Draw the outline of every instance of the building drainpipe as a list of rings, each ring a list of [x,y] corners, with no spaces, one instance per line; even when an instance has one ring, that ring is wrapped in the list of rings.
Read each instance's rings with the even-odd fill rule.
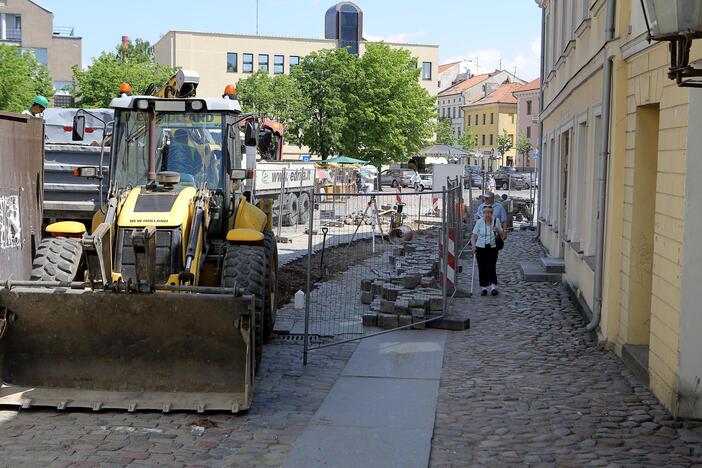
[[[607,184],[608,164],[610,152],[610,132],[613,61],[608,52],[606,44],[614,39],[616,0],[608,0],[606,14],[606,37],[604,54],[603,73],[602,127],[600,147],[599,189],[597,211],[596,252],[597,257],[594,275],[593,308],[592,319],[585,329],[589,332],[596,330],[601,320],[603,284],[605,226],[607,195]]]
[[[539,104],[539,131],[538,150],[540,155],[538,165],[538,192],[537,190],[538,209],[541,210],[542,191],[543,183],[543,174],[542,170],[543,166],[543,122],[541,117],[544,107],[544,94],[543,89],[546,75],[545,64],[545,30],[546,26],[545,22],[546,16],[544,7],[542,7],[541,30],[541,55],[540,62],[541,79],[539,95],[540,99]],[[540,239],[541,229],[541,223],[537,222],[537,234],[536,239],[537,243]],[[539,214],[537,210],[533,210],[535,214],[531,217],[539,219]]]

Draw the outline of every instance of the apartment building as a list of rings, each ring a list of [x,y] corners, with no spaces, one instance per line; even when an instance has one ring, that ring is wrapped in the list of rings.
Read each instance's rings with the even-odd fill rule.
[[[471,158],[471,164],[481,165],[483,171],[492,171],[502,166],[514,166],[516,152],[515,147],[517,101],[513,94],[523,83],[505,82],[484,96],[463,106],[463,110],[465,122],[464,131],[472,133],[477,139],[477,146],[476,151],[481,157]],[[512,142],[512,149],[502,154],[498,152],[497,137],[506,133]],[[486,89],[489,89],[489,84],[486,84]]]
[[[517,101],[517,141],[522,137],[526,138],[531,143],[532,151],[526,154],[517,154],[516,166],[522,168],[535,168],[537,162],[534,156],[534,151],[538,151],[540,138],[540,129],[538,116],[540,107],[540,87],[541,80],[538,78],[518,88],[513,94]]]
[[[666,74],[670,63],[667,44],[649,43],[640,1],[636,0],[536,0],[542,9],[545,44],[543,79],[544,107],[539,119],[544,123],[541,147],[542,180],[539,219],[542,242],[550,256],[565,259],[565,282],[576,294],[584,312],[590,317],[590,328],[646,381],[658,399],[676,416],[702,418],[702,352],[700,304],[702,300],[702,252],[698,242],[702,216],[702,194],[700,190],[702,132],[693,131],[702,117],[702,90],[679,87]],[[702,59],[701,49],[693,46],[690,64]]]
[[[491,73],[484,73],[480,75],[469,75],[454,85],[440,92],[437,101],[440,119],[451,119],[451,127],[456,138],[460,138],[463,133],[463,129],[465,125],[463,117],[463,106],[484,97],[499,87],[502,83],[523,83],[525,82],[508,71],[500,70],[496,70]]]
[[[51,77],[54,83],[54,89],[58,91],[73,86],[72,65],[81,66],[82,39],[74,35],[74,29],[70,27],[54,26],[53,21],[53,13],[35,2],[28,0],[0,0],[0,44],[7,44],[19,47],[24,51],[31,51],[36,57],[39,62],[47,66]]]
[[[454,62],[438,65],[438,79],[437,86],[440,92],[450,87],[456,82],[458,78],[461,73],[461,61],[457,62]]]
[[[221,33],[185,31],[168,31],[154,46],[156,61],[173,67],[177,66],[198,71],[201,78],[199,89],[202,94],[219,95],[225,86],[248,76],[258,70],[273,74],[288,74],[301,59],[312,52],[330,48],[347,47],[353,53],[363,54],[368,41],[363,39],[363,12],[351,2],[342,2],[331,7],[325,17],[325,39],[286,37],[257,36]],[[389,43],[390,46],[408,49],[417,60],[417,65],[421,70],[420,83],[433,97],[439,93],[438,78],[439,47],[434,45]]]

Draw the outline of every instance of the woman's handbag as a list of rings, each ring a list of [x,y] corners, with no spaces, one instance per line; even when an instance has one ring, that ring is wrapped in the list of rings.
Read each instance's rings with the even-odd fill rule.
[[[498,234],[500,233],[495,232],[495,245],[497,249],[498,250],[502,250],[504,246],[504,241],[500,235]],[[494,217],[493,222],[493,227],[497,227],[495,225],[495,221],[498,219]]]

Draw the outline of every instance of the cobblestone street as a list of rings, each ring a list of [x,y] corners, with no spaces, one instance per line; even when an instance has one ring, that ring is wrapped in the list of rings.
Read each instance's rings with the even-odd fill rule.
[[[457,300],[455,308],[467,311],[472,327],[464,332],[452,332],[447,337],[431,457],[431,466],[462,466],[520,464],[540,464],[610,466],[633,465],[665,466],[702,464],[702,425],[677,423],[613,353],[598,349],[593,337],[580,331],[585,323],[561,286],[556,284],[522,282],[517,271],[517,261],[538,258],[542,253],[532,233],[513,233],[500,256],[498,276],[502,282],[499,296]]]
[[[252,410],[245,414],[136,413],[112,412],[67,412],[32,410],[19,412],[0,409],[0,467],[28,466],[32,467],[153,466],[159,464],[170,466],[280,466],[286,458],[299,434],[303,431],[340,373],[355,347],[350,344],[317,352],[306,369],[302,367],[302,343],[276,339],[265,347]]]

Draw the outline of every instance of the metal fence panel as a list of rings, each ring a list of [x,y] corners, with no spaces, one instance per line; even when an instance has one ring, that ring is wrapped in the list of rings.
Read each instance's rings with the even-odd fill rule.
[[[308,351],[403,328],[424,328],[428,321],[443,317],[447,307],[448,279],[443,273],[449,255],[447,249],[440,256],[441,239],[449,236],[446,221],[459,219],[449,213],[449,192],[419,192],[399,190],[395,192],[358,193],[320,192],[310,194],[317,208],[309,221],[305,314],[298,312],[296,318],[284,317],[293,322],[291,333],[305,333],[305,361]],[[324,338],[322,342],[310,343],[310,337]],[[282,311],[282,315],[296,313],[289,309]],[[459,196],[453,195],[452,200],[457,201]]]

